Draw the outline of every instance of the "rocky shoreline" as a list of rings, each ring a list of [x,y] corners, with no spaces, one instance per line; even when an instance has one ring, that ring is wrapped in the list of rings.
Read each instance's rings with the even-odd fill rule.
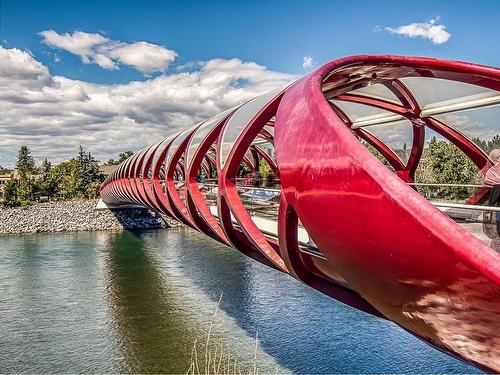
[[[85,231],[132,229],[143,229],[166,228],[177,224],[146,209],[139,208],[112,210],[95,210],[96,201],[78,201],[76,202],[54,202],[19,208],[0,208],[0,235],[25,233],[48,232]]]

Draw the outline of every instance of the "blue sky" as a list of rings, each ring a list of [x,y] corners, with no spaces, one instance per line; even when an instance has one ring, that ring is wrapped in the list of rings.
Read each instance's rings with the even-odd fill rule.
[[[30,146],[37,160],[47,156],[57,162],[74,155],[80,142],[104,161],[125,149],[137,150],[177,129],[184,127],[286,82],[330,60],[347,55],[373,53],[430,56],[500,66],[500,55],[498,51],[500,1],[420,1],[416,2],[370,1],[152,1],[0,0],[0,84],[4,93],[0,96],[0,165],[11,165],[21,143]]]
[[[0,34],[3,46],[31,49],[38,60],[49,66],[52,73],[101,83],[124,82],[133,79],[142,79],[141,74],[133,69],[123,67],[111,73],[95,65],[83,66],[77,57],[65,52],[56,52],[62,60],[55,64],[47,54],[55,52],[40,43],[39,31],[52,29],[59,33],[79,31],[104,34],[112,39],[126,42],[143,41],[161,45],[177,52],[179,56],[173,66],[191,61],[238,57],[243,60],[254,61],[275,70],[297,74],[302,73],[302,58],[308,54],[319,64],[346,55],[365,53],[383,53],[421,55],[463,60],[492,65],[500,65],[498,49],[500,1],[438,1],[398,2],[397,6],[393,1],[229,1],[66,1],[46,1],[2,0]],[[427,40],[393,35],[385,31],[374,32],[375,27],[397,26],[426,21],[434,17],[440,17],[440,21],[452,35],[447,43],[435,46]]]

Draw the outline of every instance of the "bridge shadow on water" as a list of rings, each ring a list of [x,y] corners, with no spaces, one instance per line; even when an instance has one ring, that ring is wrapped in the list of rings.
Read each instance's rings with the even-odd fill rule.
[[[223,246],[192,230],[183,228],[176,229],[112,234],[107,245],[105,261],[108,294],[114,317],[123,357],[122,364],[124,372],[185,372],[189,366],[192,346],[195,338],[204,332],[213,312],[213,305],[223,292],[222,311],[249,337],[254,337],[258,331],[260,348],[274,358],[283,370],[302,373],[478,373],[478,370],[433,349],[393,324],[352,309],[299,283],[289,276],[263,266],[243,256],[236,250]],[[241,336],[231,337],[234,332],[225,328],[226,340],[231,344]],[[213,302],[209,307],[203,301],[207,298]]]
[[[106,277],[106,287],[118,337],[119,345],[121,352],[119,366],[123,372],[142,373],[185,372],[190,364],[190,354],[193,343],[189,334],[194,328],[190,326],[190,320],[184,318],[183,312],[176,307],[180,304],[172,301],[180,297],[170,288],[163,278],[155,252],[144,238],[145,233],[128,231],[123,233],[112,233],[107,245],[105,261]]]
[[[125,229],[132,231],[139,231],[143,228],[159,228],[164,227],[166,223],[163,220],[160,215],[153,212],[145,208],[116,208],[109,211],[121,225]]]

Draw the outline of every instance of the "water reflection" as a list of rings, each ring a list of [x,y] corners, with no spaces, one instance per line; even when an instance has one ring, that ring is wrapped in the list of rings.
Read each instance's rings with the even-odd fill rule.
[[[119,353],[117,357],[117,366],[122,372],[145,373],[185,373],[190,365],[191,353],[195,339],[204,341],[207,329],[218,299],[217,288],[214,289],[214,300],[210,299],[197,285],[193,284],[186,271],[192,267],[182,253],[182,249],[186,246],[184,231],[153,231],[140,233],[117,233],[111,236],[107,243],[105,260],[106,286],[113,322],[118,338]],[[213,334],[215,338],[225,337],[229,349],[239,357],[238,361],[248,367],[253,356],[253,340],[229,317],[222,310],[217,317]],[[282,372],[286,372],[270,356],[259,350],[259,367],[266,372],[273,371],[277,368]],[[235,281],[233,289],[224,291],[224,296],[228,293],[242,293],[245,281]],[[196,245],[187,250],[197,254],[207,251],[206,242]],[[210,268],[214,265],[206,263],[203,268]]]
[[[162,277],[157,260],[144,239],[145,234],[127,232],[112,234],[107,245],[105,262],[106,274],[106,289],[108,293],[115,327],[118,333],[121,353],[121,371],[137,373],[185,372],[190,362],[190,354],[194,340],[193,333],[194,329],[175,300],[183,296],[174,293]]]
[[[5,373],[14,372],[86,372],[109,371],[113,369],[108,359],[112,357],[113,336],[108,329],[105,304],[97,288],[101,281],[100,277],[99,258],[96,254],[95,235],[87,233],[80,234],[43,234],[2,237],[2,246],[0,252],[0,371]]]
[[[335,373],[470,373],[479,371],[429,347],[394,325],[351,309],[295,281],[286,275],[268,268],[189,229],[180,229],[134,233],[76,233],[3,237],[0,252],[0,372],[71,372],[184,373],[189,366],[191,350],[195,337],[203,337],[220,293],[224,293],[215,333],[224,336],[233,351],[248,361],[252,361],[254,334],[259,332],[258,362],[262,372]]]

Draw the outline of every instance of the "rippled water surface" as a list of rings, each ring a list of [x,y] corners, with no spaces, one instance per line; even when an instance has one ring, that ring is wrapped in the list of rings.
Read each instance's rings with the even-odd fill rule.
[[[393,324],[349,308],[297,282],[290,277],[261,265],[226,247],[188,229],[171,229],[136,233],[128,232],[105,232],[46,234],[0,237],[0,372],[150,372],[185,373],[190,365],[191,351],[195,338],[203,338],[219,297],[223,293],[221,308],[215,321],[214,332],[217,337],[223,337],[230,348],[243,361],[253,361],[255,336],[257,332],[259,341],[258,362],[261,372],[296,373],[475,373],[479,371],[428,346]]]

